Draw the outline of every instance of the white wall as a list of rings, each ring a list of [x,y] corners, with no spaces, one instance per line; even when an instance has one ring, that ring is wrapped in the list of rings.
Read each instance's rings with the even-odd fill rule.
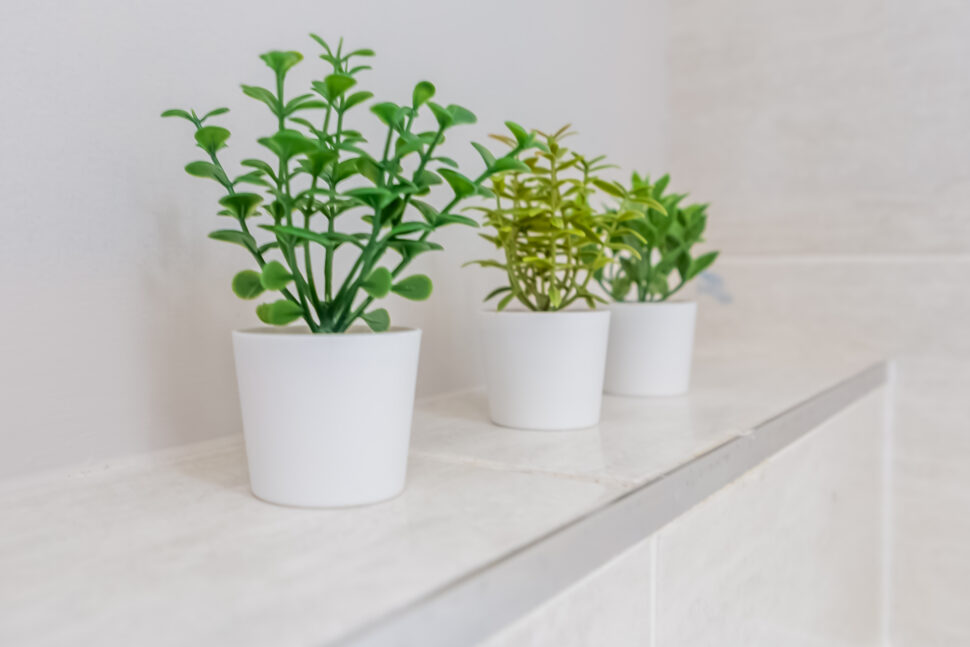
[[[3,184],[3,234],[0,238],[0,434],[0,477],[237,432],[239,428],[229,330],[257,323],[250,304],[237,301],[228,288],[233,273],[249,265],[240,250],[204,237],[222,224],[213,214],[217,188],[183,174],[182,166],[194,157],[189,124],[157,117],[165,107],[233,107],[224,122],[234,133],[228,158],[237,159],[273,127],[263,109],[240,93],[239,82],[266,82],[268,71],[256,55],[276,47],[314,53],[308,31],[377,50],[376,68],[363,85],[386,99],[406,100],[414,83],[426,78],[437,84],[441,101],[463,104],[478,113],[480,124],[452,138],[449,149],[461,162],[478,160],[466,141],[499,129],[505,118],[531,127],[554,128],[569,120],[582,132],[575,145],[608,153],[626,167],[655,168],[663,157],[664,105],[662,14],[651,7],[661,2],[502,1],[479,4],[431,0],[406,2],[236,1],[113,2],[92,0],[76,2],[5,3],[0,22],[0,180]],[[417,267],[433,274],[437,290],[429,303],[388,302],[397,322],[425,329],[419,392],[426,394],[472,384],[479,378],[474,316],[492,279],[480,269],[458,270],[463,261],[489,251],[468,229],[452,229],[439,238],[448,251],[427,256]],[[296,77],[308,80],[314,60],[302,62]]]
[[[698,334],[718,337],[727,348],[740,327],[788,327],[818,331],[818,341],[852,339],[898,357],[888,544],[889,643],[897,647],[970,644],[970,435],[970,367],[968,271],[970,267],[970,38],[970,4],[954,0],[797,0],[724,3],[713,0],[683,0],[671,4],[670,40],[671,160],[675,178],[712,204],[710,241],[727,252],[715,269],[723,278],[732,306],[706,308]]]

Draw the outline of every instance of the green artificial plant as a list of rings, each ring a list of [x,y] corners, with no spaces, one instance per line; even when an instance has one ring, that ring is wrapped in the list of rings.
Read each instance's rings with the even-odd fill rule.
[[[232,178],[220,156],[231,132],[210,122],[229,109],[220,107],[201,116],[190,110],[168,109],[161,116],[186,118],[195,127],[195,141],[207,157],[184,167],[190,175],[215,180],[224,190],[219,213],[233,226],[212,232],[209,237],[244,247],[258,267],[238,272],[231,283],[234,293],[244,299],[256,299],[265,292],[278,293],[279,298],[257,305],[256,314],[266,324],[283,325],[302,319],[313,332],[343,332],[360,318],[374,331],[387,330],[391,322],[385,308],[370,309],[372,302],[392,292],[411,300],[427,299],[432,289],[430,278],[420,274],[399,278],[402,272],[417,255],[442,248],[428,239],[436,229],[453,223],[477,226],[473,220],[454,211],[459,204],[472,196],[492,196],[483,183],[492,176],[510,169],[525,168],[516,157],[535,142],[511,121],[508,126],[517,137],[509,152],[497,159],[482,145],[474,144],[487,165],[474,179],[459,172],[457,163],[439,152],[448,131],[457,126],[476,122],[474,114],[460,106],[434,103],[435,87],[425,80],[415,85],[409,105],[386,102],[371,103],[369,112],[387,128],[375,155],[365,149],[366,138],[348,122],[357,107],[372,99],[373,93],[357,88],[359,73],[370,68],[360,62],[375,55],[370,49],[345,52],[342,39],[336,49],[312,34],[324,51],[319,57],[329,65],[328,73],[311,83],[312,93],[286,92],[287,73],[304,58],[298,51],[271,51],[260,57],[273,72],[272,87],[242,85],[244,94],[264,104],[273,115],[274,132],[258,139],[267,155],[240,161],[246,172]],[[423,199],[435,184],[448,184],[451,197],[438,208]],[[334,264],[338,251],[347,255],[348,271],[339,277]],[[430,128],[419,126],[428,112]],[[397,262],[386,265],[388,251]]]
[[[533,131],[540,136],[538,148],[524,161],[526,168],[492,178],[495,207],[472,207],[483,212],[485,224],[495,230],[493,234],[479,234],[503,252],[504,260],[477,260],[470,263],[499,269],[506,273],[507,283],[488,294],[486,301],[502,295],[496,306],[500,312],[514,299],[531,311],[556,311],[581,300],[592,309],[605,300],[589,289],[595,274],[611,263],[611,253],[625,252],[637,254],[627,239],[639,239],[640,234],[629,226],[630,219],[642,217],[639,212],[629,209],[618,211],[595,208],[592,200],[601,192],[630,203],[640,198],[629,193],[621,184],[601,179],[596,174],[609,167],[602,156],[590,159],[562,145],[562,139],[573,134],[568,125],[551,134]],[[515,139],[502,135],[492,135],[516,151],[529,135],[514,128]],[[658,204],[648,197],[647,201],[660,209]]]
[[[634,173],[627,194],[635,199],[621,200],[620,211],[634,210],[640,212],[642,217],[630,220],[625,225],[636,234],[623,233],[614,235],[613,240],[627,247],[612,247],[614,263],[599,269],[596,279],[615,301],[625,301],[634,288],[637,302],[665,301],[675,295],[691,280],[710,267],[718,255],[717,250],[692,257],[692,248],[703,240],[702,236],[707,222],[707,204],[683,204],[688,194],[665,193],[671,177],[665,175],[652,184],[649,177]],[[652,203],[644,200],[646,196],[652,197]]]

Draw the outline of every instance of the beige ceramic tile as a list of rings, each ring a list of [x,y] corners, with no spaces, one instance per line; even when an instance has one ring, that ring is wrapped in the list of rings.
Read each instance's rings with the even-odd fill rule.
[[[877,391],[670,524],[657,535],[656,646],[701,647],[797,647],[801,646],[856,647],[880,644],[880,567],[882,394]]]
[[[586,578],[481,644],[481,647],[648,647],[651,638],[650,628],[652,568],[651,557],[653,538],[648,538],[615,558]]]
[[[970,110],[970,78],[965,65],[970,56],[970,8],[963,2],[902,2],[819,0],[781,3],[769,0],[729,4],[712,0],[689,0],[671,3],[670,69],[671,159],[676,185],[712,203],[709,242],[731,252],[760,253],[970,252],[970,220],[965,215],[970,196],[970,132],[965,123]]]
[[[420,458],[411,461],[408,488],[399,498],[374,506],[335,511],[289,509],[259,502],[249,494],[241,440],[233,438],[205,444],[128,467],[58,479],[5,486],[0,495],[0,644],[7,645],[319,645],[391,610],[523,544],[598,505],[616,494],[596,484],[523,473],[502,472]]]

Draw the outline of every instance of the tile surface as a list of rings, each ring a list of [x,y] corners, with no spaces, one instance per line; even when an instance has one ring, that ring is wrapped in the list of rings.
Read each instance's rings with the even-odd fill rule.
[[[375,506],[336,511],[288,509],[261,503],[249,495],[241,439],[234,438],[209,442],[187,454],[164,456],[152,464],[119,468],[51,482],[29,483],[0,490],[0,645],[295,645],[318,644],[449,581],[600,504],[611,493],[604,485],[516,472],[500,472],[416,457],[411,463],[408,489],[395,500]]]
[[[649,538],[620,555],[586,578],[487,640],[479,647],[587,647],[594,646],[623,647],[647,647],[651,638],[652,572],[651,554],[653,538]]]
[[[881,454],[883,399],[880,391],[865,398],[661,530],[657,535],[656,646],[700,647],[819,646],[857,647],[880,644],[880,594]]]

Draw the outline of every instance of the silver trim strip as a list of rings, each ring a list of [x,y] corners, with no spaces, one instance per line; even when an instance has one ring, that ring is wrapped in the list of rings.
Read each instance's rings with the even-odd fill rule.
[[[465,647],[482,641],[579,580],[792,443],[887,381],[887,365],[883,362],[870,367],[755,427],[752,433],[734,439],[576,519],[454,581],[330,645],[334,647]]]

